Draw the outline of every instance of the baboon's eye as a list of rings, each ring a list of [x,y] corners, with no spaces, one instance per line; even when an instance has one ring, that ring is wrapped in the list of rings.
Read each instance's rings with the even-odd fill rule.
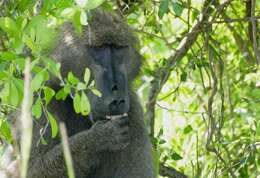
[[[100,46],[96,47],[90,47],[89,46],[88,51],[92,58],[93,58],[98,61],[102,60],[107,54],[107,52],[108,48],[105,46]]]

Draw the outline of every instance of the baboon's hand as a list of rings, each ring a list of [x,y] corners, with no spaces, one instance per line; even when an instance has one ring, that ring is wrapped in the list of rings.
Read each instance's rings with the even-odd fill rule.
[[[97,145],[97,146],[96,150],[103,151],[114,151],[121,150],[128,146],[130,142],[129,127],[129,120],[127,116],[124,116],[124,117],[106,121],[99,121],[94,124],[92,128],[92,131],[95,136],[96,140],[95,141]]]

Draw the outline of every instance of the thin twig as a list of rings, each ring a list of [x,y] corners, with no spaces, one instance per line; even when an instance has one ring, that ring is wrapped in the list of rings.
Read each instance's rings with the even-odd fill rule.
[[[146,105],[146,110],[145,117],[150,128],[150,134],[153,138],[154,134],[154,116],[155,106],[158,95],[160,92],[163,86],[166,82],[170,76],[171,72],[176,65],[176,63],[182,59],[197,39],[198,35],[201,30],[205,25],[205,22],[207,22],[210,15],[212,13],[210,8],[209,7],[213,1],[207,0],[204,4],[202,12],[202,15],[200,19],[197,23],[191,30],[191,32],[186,35],[181,41],[179,46],[173,56],[170,57],[165,65],[158,68],[155,72],[156,76],[155,77],[151,83],[151,88],[149,93],[148,102]],[[219,7],[218,10],[221,10],[230,3],[231,0],[228,0]]]
[[[60,128],[61,142],[62,142],[63,150],[66,164],[68,173],[68,177],[71,178],[75,178],[75,174],[74,172],[72,158],[69,146],[68,138],[67,133],[64,122],[59,124]]]

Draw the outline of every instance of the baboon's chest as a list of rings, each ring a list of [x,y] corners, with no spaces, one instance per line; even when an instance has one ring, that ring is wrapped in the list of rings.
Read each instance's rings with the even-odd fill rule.
[[[101,157],[102,159],[99,166],[93,172],[93,176],[92,174],[91,178],[126,178],[125,173],[127,173],[128,167],[130,166],[129,163],[129,153],[127,148],[126,150],[118,152],[119,153],[108,153],[100,155],[100,159]]]

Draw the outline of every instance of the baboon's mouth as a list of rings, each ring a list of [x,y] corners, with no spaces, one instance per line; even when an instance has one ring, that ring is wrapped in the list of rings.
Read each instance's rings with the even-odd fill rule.
[[[106,119],[111,120],[119,119],[120,118],[128,116],[128,114],[126,113],[118,115],[106,115]]]

